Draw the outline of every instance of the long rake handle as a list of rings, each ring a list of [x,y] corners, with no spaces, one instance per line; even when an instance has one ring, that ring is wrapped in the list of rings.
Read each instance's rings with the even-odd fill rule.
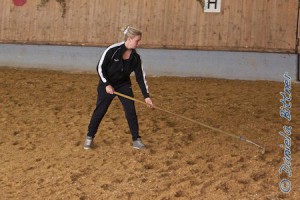
[[[197,121],[193,119],[177,114],[159,107],[155,106],[153,106],[153,108],[170,114],[189,121],[205,127],[210,129],[224,134],[237,139],[246,141],[247,142],[253,144],[258,147],[263,149],[263,153],[265,148],[249,140],[244,137],[235,135],[211,126],[205,124]],[[146,105],[148,104],[142,101],[129,96],[123,94],[118,92],[114,92],[114,94],[115,94],[122,97],[133,101],[138,102],[142,104]]]

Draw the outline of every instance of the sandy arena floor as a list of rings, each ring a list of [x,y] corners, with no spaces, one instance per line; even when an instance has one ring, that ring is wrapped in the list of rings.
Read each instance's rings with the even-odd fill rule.
[[[242,135],[266,147],[266,153],[262,156],[257,147],[154,109],[150,109],[140,104],[136,104],[139,119],[140,131],[147,149],[142,151],[134,150],[131,146],[131,138],[121,104],[117,98],[113,102],[101,125],[95,140],[96,145],[93,150],[84,150],[82,145],[96,100],[96,90],[98,79],[97,74],[78,74],[53,71],[0,68],[0,157],[0,199],[157,199],[207,199],[211,200],[254,199],[272,200],[281,199],[300,199],[300,84],[292,84],[292,120],[289,124],[279,114],[280,102],[283,82],[223,80],[218,79],[157,77],[148,79],[152,99],[156,105],[163,108],[237,135]],[[279,146],[285,139],[278,134],[284,124],[292,126],[292,192],[286,195],[279,190],[279,183],[286,175],[279,175],[278,169],[283,163],[283,151]],[[136,98],[142,99],[141,92],[133,79],[133,86]]]

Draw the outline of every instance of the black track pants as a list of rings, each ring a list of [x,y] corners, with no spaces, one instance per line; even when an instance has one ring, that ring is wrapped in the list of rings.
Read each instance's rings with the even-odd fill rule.
[[[97,131],[100,123],[102,119],[107,111],[109,106],[116,95],[109,94],[106,92],[105,85],[101,83],[98,86],[98,96],[97,100],[96,107],[91,118],[90,123],[88,127],[88,131],[87,136],[93,137],[94,138]],[[138,125],[138,121],[135,108],[134,101],[121,97],[118,97],[122,104],[125,111],[125,115],[131,132],[133,141],[140,137],[139,134]],[[117,88],[115,88],[115,91],[122,93],[129,96],[133,97],[133,94],[132,89],[130,84]]]

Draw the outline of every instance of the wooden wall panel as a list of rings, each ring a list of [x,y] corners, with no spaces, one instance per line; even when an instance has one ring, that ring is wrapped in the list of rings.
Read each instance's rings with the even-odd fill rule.
[[[198,49],[219,50],[265,51],[274,52],[295,52],[297,24],[298,0],[223,0],[221,13],[204,13],[198,0],[84,0],[78,1],[66,0],[66,14],[62,18],[62,6],[54,0],[50,0],[45,6],[37,8],[41,0],[31,0],[21,7],[15,7],[11,0],[2,0],[0,4],[0,43],[30,43],[105,46],[123,39],[120,29],[127,24],[131,24],[142,29],[143,35],[141,46],[151,48]]]

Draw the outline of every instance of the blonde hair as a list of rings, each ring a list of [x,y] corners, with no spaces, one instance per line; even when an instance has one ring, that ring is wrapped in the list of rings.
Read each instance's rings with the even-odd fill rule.
[[[134,27],[128,25],[126,26],[121,29],[124,35],[124,38],[125,42],[128,38],[132,38],[136,36],[142,36],[142,32],[138,29]]]

